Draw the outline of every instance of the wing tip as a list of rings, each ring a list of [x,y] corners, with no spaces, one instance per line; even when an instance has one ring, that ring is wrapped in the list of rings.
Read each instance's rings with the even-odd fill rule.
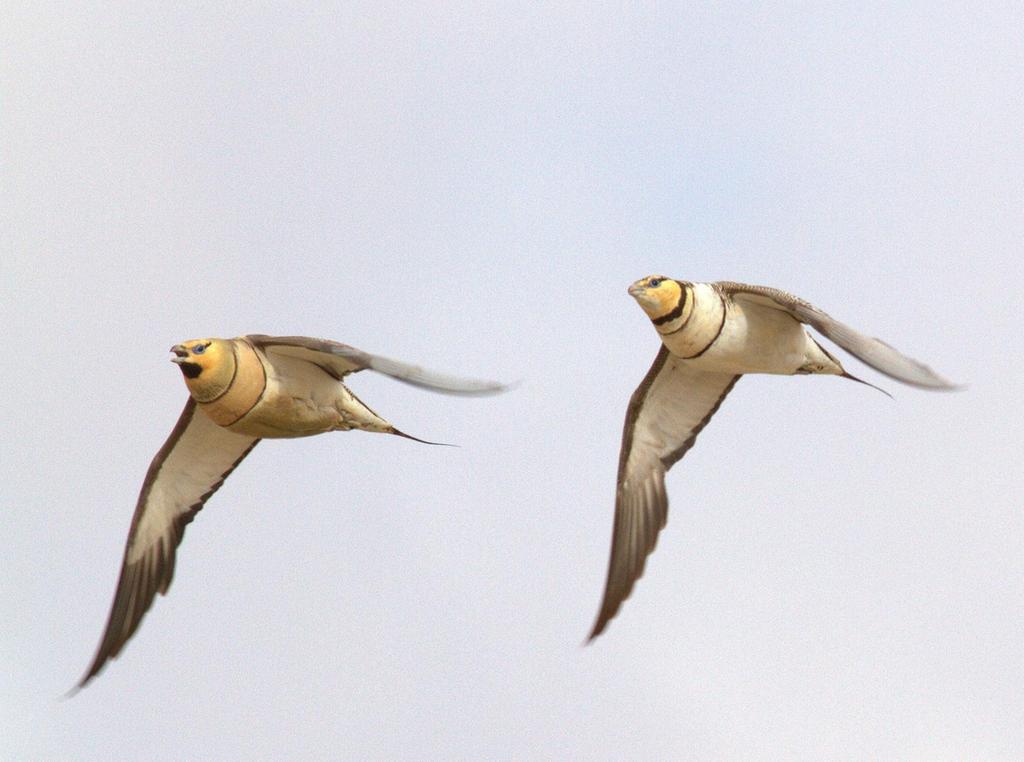
[[[521,382],[514,382],[510,384],[489,380],[464,379],[452,377],[441,379],[431,379],[427,378],[421,382],[411,379],[398,379],[417,385],[430,390],[448,394],[453,396],[476,397],[496,396],[508,392]]]
[[[582,647],[590,646],[605,630],[610,621],[616,616],[617,610],[608,616],[599,615],[590,632],[582,643]]]
[[[60,698],[63,700],[69,700],[79,693],[101,673],[109,661],[114,657],[101,649],[94,658],[93,662],[79,681]]]
[[[949,380],[929,369],[930,373],[926,379],[913,379],[891,376],[908,385],[924,390],[942,392],[955,392],[964,391],[969,388],[969,384],[954,382]]]
[[[464,388],[460,388],[438,389],[438,391],[444,391],[450,394],[458,396],[478,397],[495,396],[505,393],[518,386],[522,382],[518,381],[506,384],[501,382],[487,380],[485,381],[474,382],[472,386],[468,386]]]
[[[489,380],[470,379],[434,372],[415,365],[411,365],[380,356],[370,356],[367,366],[370,369],[391,377],[398,381],[429,390],[456,396],[490,396],[502,393],[511,389],[512,385]]]
[[[91,677],[83,677],[80,682],[67,691],[57,699],[61,701],[66,701],[75,697],[88,683],[91,679]]]
[[[941,377],[938,377],[942,384],[929,387],[935,391],[946,392],[958,392],[968,390],[970,385],[966,383],[953,382]]]

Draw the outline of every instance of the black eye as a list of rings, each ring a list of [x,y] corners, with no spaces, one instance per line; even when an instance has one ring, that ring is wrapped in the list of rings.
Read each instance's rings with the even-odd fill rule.
[[[200,354],[204,353],[207,345],[200,344],[193,347],[193,354]]]
[[[649,280],[648,286],[651,288],[656,288],[661,285],[663,279],[659,278],[653,278]]]

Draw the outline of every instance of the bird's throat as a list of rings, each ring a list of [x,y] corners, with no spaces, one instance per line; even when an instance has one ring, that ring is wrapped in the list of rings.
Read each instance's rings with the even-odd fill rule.
[[[198,377],[202,371],[202,367],[198,364],[186,362],[181,362],[179,366],[184,376],[189,379],[194,379]]]

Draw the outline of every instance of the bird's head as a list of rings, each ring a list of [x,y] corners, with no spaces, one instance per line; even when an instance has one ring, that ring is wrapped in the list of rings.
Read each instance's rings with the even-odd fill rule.
[[[236,359],[232,344],[229,340],[212,338],[185,341],[170,347],[175,356],[170,360],[179,365],[192,397],[198,402],[208,402],[218,397],[231,385],[236,369]]]
[[[628,292],[639,304],[652,321],[657,321],[670,315],[679,307],[682,294],[682,285],[675,280],[662,275],[652,275],[635,282],[628,288]]]

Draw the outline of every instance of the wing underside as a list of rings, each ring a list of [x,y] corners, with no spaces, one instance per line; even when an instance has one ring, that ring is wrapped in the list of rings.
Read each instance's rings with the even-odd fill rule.
[[[233,470],[260,440],[235,433],[221,427],[197,410],[195,401],[189,398],[173,431],[151,463],[139,497],[129,533],[119,579],[106,628],[93,662],[77,687],[82,687],[101,671],[107,661],[116,657],[137,629],[158,592],[165,595],[172,581],[177,548],[182,539],[185,528]]]
[[[592,640],[604,630],[643,573],[646,559],[654,549],[658,534],[666,524],[668,503],[664,481],[666,473],[693,445],[697,437],[740,377],[736,375],[695,370],[683,360],[673,357],[663,345],[648,374],[633,395],[626,416],[620,458],[614,524],[607,580],[599,613],[588,640]]]

